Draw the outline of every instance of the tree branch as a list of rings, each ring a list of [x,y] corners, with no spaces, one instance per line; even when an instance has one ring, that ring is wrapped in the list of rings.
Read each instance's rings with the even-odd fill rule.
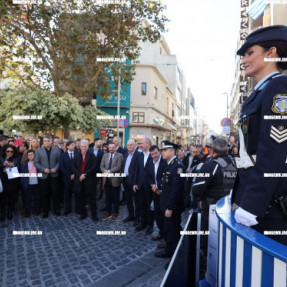
[[[44,63],[50,72],[52,73],[53,68],[52,68],[48,62],[48,60],[44,57],[43,53],[41,53],[40,49],[35,42],[33,38],[30,34],[25,31],[12,22],[10,22],[8,23],[7,21],[3,20],[7,25],[10,25],[24,35],[26,35],[25,36],[36,50],[37,53]]]

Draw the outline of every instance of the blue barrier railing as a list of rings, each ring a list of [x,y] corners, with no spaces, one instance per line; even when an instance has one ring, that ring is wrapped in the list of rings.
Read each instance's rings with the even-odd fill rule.
[[[228,196],[218,200],[216,207],[216,213],[219,220],[218,242],[217,281],[217,286],[240,286],[245,287],[250,286],[255,287],[259,286],[264,287],[268,287],[277,286],[282,287],[287,286],[286,278],[287,272],[287,246],[281,244],[257,232],[253,229],[239,224],[235,221],[233,212],[231,210],[231,204]],[[287,219],[286,226],[287,228]]]

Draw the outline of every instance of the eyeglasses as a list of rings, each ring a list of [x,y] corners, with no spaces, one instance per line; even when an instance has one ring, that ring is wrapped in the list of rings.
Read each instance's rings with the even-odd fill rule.
[[[13,153],[15,151],[6,150],[7,153]]]

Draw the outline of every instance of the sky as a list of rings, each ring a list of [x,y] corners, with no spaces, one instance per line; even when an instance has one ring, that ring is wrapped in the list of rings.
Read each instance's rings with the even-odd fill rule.
[[[171,21],[167,24],[168,32],[164,36],[168,44],[172,54],[176,55],[180,66],[183,70],[186,79],[187,85],[190,89],[195,99],[195,104],[199,113],[204,116],[209,128],[219,133],[223,130],[220,125],[221,120],[227,115],[227,97],[226,93],[230,94],[235,74],[235,58],[240,26],[240,0],[161,0],[167,7],[165,14]]]

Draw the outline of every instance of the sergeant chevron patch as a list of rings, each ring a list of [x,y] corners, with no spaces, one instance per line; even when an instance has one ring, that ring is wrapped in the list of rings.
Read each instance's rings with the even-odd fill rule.
[[[281,143],[287,140],[287,126],[285,125],[271,125],[270,133],[270,137],[276,141],[277,143]]]

